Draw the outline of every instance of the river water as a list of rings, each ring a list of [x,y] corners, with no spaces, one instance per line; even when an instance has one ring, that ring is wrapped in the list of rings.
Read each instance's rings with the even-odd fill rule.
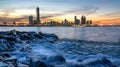
[[[120,42],[120,27],[0,27],[0,31],[6,31],[16,29],[14,30],[23,31],[33,31],[37,32],[50,33],[56,34],[60,39],[71,39],[80,40],[95,41],[110,42]]]

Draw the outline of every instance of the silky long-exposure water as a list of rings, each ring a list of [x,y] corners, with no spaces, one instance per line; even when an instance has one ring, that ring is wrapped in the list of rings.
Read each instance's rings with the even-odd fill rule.
[[[40,65],[44,65],[42,67],[46,66],[65,67],[92,67],[90,66],[99,67],[115,67],[113,66],[119,67],[120,65],[120,52],[119,33],[119,28],[111,28],[113,27],[107,28],[87,28],[83,28],[78,27],[76,28],[70,27],[70,29],[68,32],[69,27],[68,27],[64,30],[61,29],[61,27],[49,27],[51,28],[45,27],[24,27],[23,28],[19,28],[19,31],[36,31],[34,32],[26,32],[18,33],[13,30],[14,31],[9,31],[14,33],[5,32],[7,33],[5,34],[4,35],[1,31],[1,44],[4,42],[6,44],[7,42],[3,38],[7,39],[10,43],[11,45],[11,41],[9,41],[9,38],[15,39],[16,40],[17,38],[17,41],[14,46],[14,50],[9,53],[13,55],[12,56],[11,58],[16,58],[14,57],[15,55],[18,59],[17,58],[18,63],[27,64],[27,65],[31,65],[30,60],[31,57],[33,61],[31,62],[35,62],[35,60],[39,60]],[[8,47],[1,45],[1,46],[0,50],[4,50]],[[8,29],[9,30],[14,29],[18,30],[18,27],[12,27]],[[48,34],[38,33],[41,31],[45,33],[54,33],[57,35],[52,34]],[[36,63],[32,63],[32,66],[35,67]],[[84,33],[83,35],[83,29],[84,30]],[[39,34],[34,33],[36,32]],[[59,39],[57,37],[58,35]],[[33,30],[36,29],[38,30]],[[14,44],[14,39],[13,42]],[[63,26],[62,28],[64,28]],[[7,28],[5,29],[7,30]],[[70,32],[71,30],[71,34]]]

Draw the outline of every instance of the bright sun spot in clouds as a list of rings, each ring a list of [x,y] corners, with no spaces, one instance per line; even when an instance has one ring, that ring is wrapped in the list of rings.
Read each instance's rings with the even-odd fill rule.
[[[5,13],[6,12],[0,12],[0,16],[3,16]]]
[[[26,9],[18,9],[13,12],[9,13],[9,16],[8,17],[15,18],[18,17],[16,18],[28,15],[34,15],[35,13],[35,11],[34,10]]]

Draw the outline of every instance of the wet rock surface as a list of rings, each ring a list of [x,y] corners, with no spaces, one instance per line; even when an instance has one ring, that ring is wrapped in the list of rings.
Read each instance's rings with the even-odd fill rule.
[[[63,41],[65,40],[60,41],[58,37],[54,34],[48,34],[40,32],[39,33],[33,32],[22,32],[13,30],[11,31],[0,32],[0,67],[119,67],[120,65],[120,60],[119,58],[120,56],[115,54],[115,57],[113,53],[113,56],[116,58],[110,57],[112,56],[111,53],[109,53],[109,47],[115,48],[116,47],[116,50],[112,52],[114,52],[118,53],[120,47],[118,43],[111,43],[115,45],[116,46],[111,45],[109,45],[106,47],[100,49],[102,50],[98,50],[99,52],[95,51],[102,46],[99,44],[108,44],[110,43],[105,43],[85,41],[81,41],[77,42],[73,41],[74,42],[68,41]],[[93,49],[89,46],[92,46],[95,45],[94,49]],[[107,50],[101,51],[105,48],[108,48]],[[105,51],[107,55],[104,54]],[[94,45],[91,45],[92,44]],[[101,46],[98,46],[99,45]]]

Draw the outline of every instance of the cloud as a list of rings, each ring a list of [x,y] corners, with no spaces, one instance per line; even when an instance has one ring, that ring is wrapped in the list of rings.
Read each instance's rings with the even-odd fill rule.
[[[44,18],[48,18],[60,16],[68,14],[72,14],[83,15],[87,16],[93,14],[97,12],[98,9],[99,11],[99,7],[88,6],[90,7],[85,7],[80,9],[76,8],[73,10],[64,11],[60,13],[56,14],[52,14],[41,17]]]
[[[23,16],[19,18],[14,18],[4,17],[0,17],[0,22],[9,22],[18,21],[27,20],[28,16]]]
[[[20,10],[22,9],[14,9],[16,8],[11,9],[2,11],[5,13],[0,15],[3,15],[1,16],[0,17],[0,21],[3,21],[1,22],[6,21],[11,21],[15,20],[16,21],[20,21],[26,19],[27,20],[29,15],[32,13],[36,14],[35,13],[35,9],[32,8],[34,7],[28,7],[28,10],[24,10],[23,8],[22,13]],[[83,15],[87,15],[86,16],[93,14],[97,12],[98,9],[99,11],[99,7],[91,6],[86,6],[88,7],[84,7],[80,9],[78,8],[74,8],[74,10],[72,10],[60,11],[54,14],[55,13],[49,14],[50,13],[42,14],[41,15],[41,19],[50,19],[56,17],[63,16],[69,14]],[[26,11],[28,12],[23,12]],[[30,9],[32,10],[29,10]],[[19,15],[21,16],[18,16]]]
[[[65,11],[55,14],[48,14],[41,17],[43,19],[47,18],[56,17],[68,14],[72,14],[83,15],[87,16],[93,14],[97,12],[98,9],[99,11],[99,7],[88,6],[90,7],[86,7],[79,9],[77,8],[73,10],[69,10]]]
[[[88,16],[89,15],[93,14],[97,12],[98,9],[99,11],[99,7],[91,6],[86,6],[88,7],[84,7],[80,9],[78,9],[78,8],[74,10],[65,11],[64,13],[68,13],[66,14],[72,13],[84,15]]]
[[[100,16],[100,17],[104,17],[111,18],[116,17],[120,18],[120,12],[116,12],[112,13],[109,13],[101,15]]]
[[[55,17],[60,16],[65,14],[59,13],[57,14],[48,14],[41,17],[41,19],[52,18],[50,17]]]

